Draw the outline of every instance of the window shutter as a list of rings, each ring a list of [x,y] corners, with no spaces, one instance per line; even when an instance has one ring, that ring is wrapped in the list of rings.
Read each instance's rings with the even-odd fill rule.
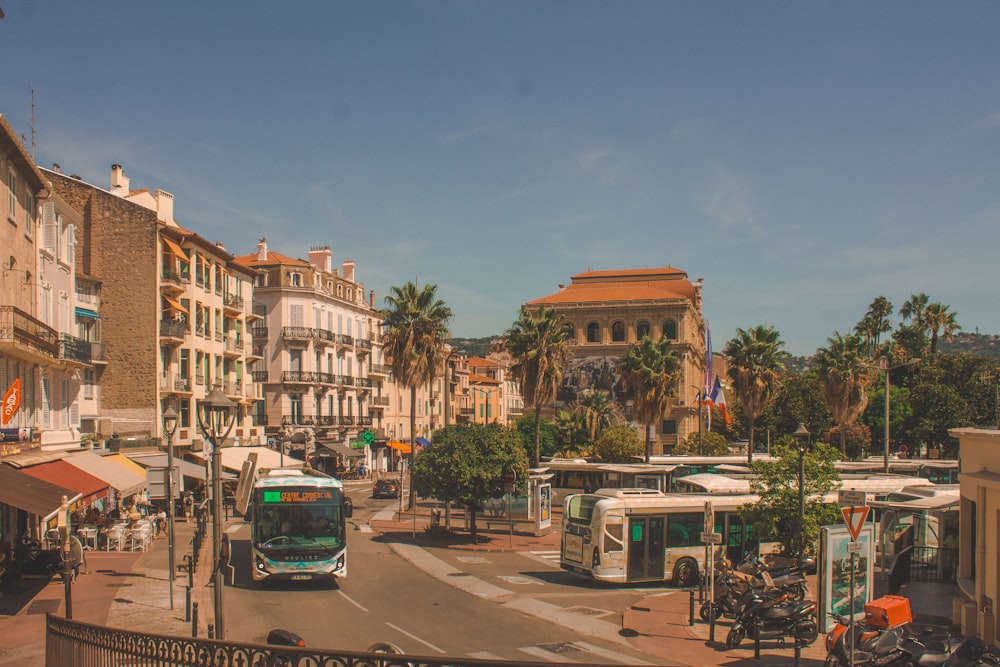
[[[54,207],[54,202],[48,200],[43,206],[43,216],[42,235],[41,239],[43,248],[50,252],[54,253],[56,249],[57,237],[57,224]]]
[[[41,380],[41,389],[42,393],[41,400],[41,427],[44,429],[51,429],[50,395],[50,382],[49,378],[43,376]]]

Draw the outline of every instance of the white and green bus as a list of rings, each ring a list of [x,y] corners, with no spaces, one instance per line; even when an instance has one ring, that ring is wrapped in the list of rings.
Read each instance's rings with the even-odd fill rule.
[[[342,483],[337,479],[307,468],[297,469],[265,470],[256,475],[250,492],[246,516],[251,532],[251,568],[254,581],[277,580],[304,581],[343,578],[347,576],[346,519],[352,515],[352,501],[345,495]]]
[[[638,582],[668,581],[682,587],[696,585],[705,566],[707,547],[701,540],[706,527],[706,503],[710,502],[714,518],[710,532],[722,534],[722,544],[711,545],[716,559],[724,557],[738,563],[747,551],[760,555],[762,550],[750,537],[750,526],[739,517],[740,507],[758,500],[754,495],[717,495],[674,493],[667,494],[649,489],[600,489],[595,492],[567,496],[564,502],[561,544],[561,568],[590,577],[597,581],[620,584]],[[772,553],[778,544],[763,544],[765,554]]]

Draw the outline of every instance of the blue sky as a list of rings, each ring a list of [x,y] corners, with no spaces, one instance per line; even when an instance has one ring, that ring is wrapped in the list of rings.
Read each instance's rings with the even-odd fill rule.
[[[159,188],[175,194],[175,216],[181,224],[239,254],[251,252],[262,235],[276,251],[303,258],[311,245],[331,245],[336,265],[349,258],[381,307],[389,287],[409,281],[438,284],[438,294],[455,312],[451,333],[465,338],[500,334],[515,320],[521,303],[548,294],[582,270],[674,266],[705,280],[704,307],[718,349],[741,327],[776,326],[792,354],[810,354],[836,331],[848,332],[879,294],[899,306],[916,291],[951,306],[964,330],[1000,334],[1000,51],[996,42],[1000,4],[993,2],[596,2],[588,1],[156,2],[0,1],[0,111],[30,145],[31,89],[35,90],[36,161],[107,188],[111,163],[123,164],[134,188]]]

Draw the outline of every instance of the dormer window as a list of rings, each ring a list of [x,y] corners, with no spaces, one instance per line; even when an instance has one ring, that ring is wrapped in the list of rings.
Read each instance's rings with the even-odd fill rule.
[[[302,275],[299,273],[290,273],[290,285],[294,287],[302,287]]]

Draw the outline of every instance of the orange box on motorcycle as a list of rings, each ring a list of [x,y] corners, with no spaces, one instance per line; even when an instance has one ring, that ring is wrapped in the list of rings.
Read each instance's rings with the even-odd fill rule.
[[[891,628],[912,622],[911,610],[908,598],[894,595],[885,595],[865,604],[865,623],[871,626],[886,628]]]

